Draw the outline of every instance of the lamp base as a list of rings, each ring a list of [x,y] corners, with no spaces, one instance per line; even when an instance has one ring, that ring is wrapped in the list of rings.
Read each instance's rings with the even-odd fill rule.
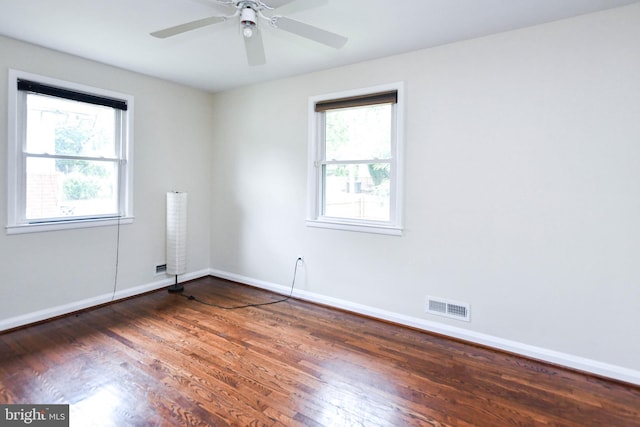
[[[175,283],[167,288],[168,292],[173,293],[175,293],[182,292],[184,289],[183,285],[178,283],[178,275],[175,275]]]
[[[167,288],[168,292],[173,293],[183,292],[184,288],[182,284],[176,284],[172,285]]]

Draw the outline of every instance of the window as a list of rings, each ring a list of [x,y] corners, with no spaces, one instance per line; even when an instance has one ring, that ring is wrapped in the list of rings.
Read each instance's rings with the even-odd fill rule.
[[[401,234],[401,200],[402,106],[403,84],[398,83],[361,90],[313,97],[309,101],[310,119],[309,212],[307,224],[311,226],[388,234]]]
[[[17,71],[10,69],[9,84],[9,115],[8,216],[7,233],[17,233],[103,225],[132,220],[132,202],[131,123],[133,100],[130,96]]]

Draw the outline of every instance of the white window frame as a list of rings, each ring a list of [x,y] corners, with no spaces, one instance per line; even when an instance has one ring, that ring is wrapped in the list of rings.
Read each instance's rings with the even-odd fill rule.
[[[133,223],[133,134],[134,100],[133,96],[17,70],[9,69],[8,88],[8,156],[7,221],[6,230],[7,234],[14,234],[82,228]],[[26,134],[26,92],[17,90],[18,79],[34,81],[43,84],[76,92],[124,101],[127,105],[127,111],[120,111],[119,119],[121,132],[118,167],[118,214],[113,216],[90,218],[79,218],[68,220],[55,220],[40,222],[29,222],[24,217],[26,188],[24,151]]]
[[[404,164],[403,157],[404,135],[404,81],[375,86],[309,97],[308,106],[309,134],[308,169],[308,203],[306,225],[310,227],[317,227],[351,231],[401,236],[403,231],[403,186]],[[329,217],[322,216],[322,196],[323,192],[322,165],[324,158],[324,130],[325,126],[324,113],[315,111],[315,107],[318,102],[361,96],[390,91],[397,91],[397,103],[393,105],[395,121],[392,125],[394,134],[392,140],[390,181],[391,185],[390,210],[390,221],[378,221]]]

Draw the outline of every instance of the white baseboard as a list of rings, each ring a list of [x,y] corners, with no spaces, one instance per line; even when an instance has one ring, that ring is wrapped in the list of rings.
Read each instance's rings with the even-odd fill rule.
[[[387,321],[485,346],[497,349],[589,373],[633,384],[640,385],[640,371],[627,368],[527,344],[444,324],[380,309],[303,290],[294,289],[293,297],[303,300],[333,307]],[[290,293],[290,287],[267,282],[236,274],[218,270],[210,269],[210,275],[286,295]]]
[[[116,290],[115,294],[111,292],[91,298],[73,302],[63,305],[45,309],[6,319],[0,320],[0,331],[6,330],[34,323],[96,306],[102,304],[126,298],[162,288],[174,284],[175,278],[167,277],[147,284],[121,290]],[[179,281],[183,282],[210,275],[209,269],[184,274],[179,276]]]
[[[486,346],[601,376],[633,384],[640,385],[640,371],[535,346],[428,320],[405,315],[307,291],[294,289],[293,296],[299,299],[329,306],[426,331]],[[143,285],[118,291],[114,295],[110,292],[102,295],[6,319],[0,321],[0,331],[30,324],[96,306],[102,304],[159,289],[171,285],[175,279],[167,278]],[[290,287],[214,269],[207,269],[180,275],[180,283],[210,275],[286,295],[290,293]]]

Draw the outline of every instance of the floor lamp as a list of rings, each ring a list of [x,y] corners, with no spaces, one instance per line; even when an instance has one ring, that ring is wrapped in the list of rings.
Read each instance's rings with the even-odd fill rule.
[[[187,231],[187,192],[168,192],[166,202],[166,234],[167,268],[166,273],[175,276],[175,283],[167,288],[169,292],[181,292],[184,290],[183,285],[178,283],[178,275],[186,273]]]

